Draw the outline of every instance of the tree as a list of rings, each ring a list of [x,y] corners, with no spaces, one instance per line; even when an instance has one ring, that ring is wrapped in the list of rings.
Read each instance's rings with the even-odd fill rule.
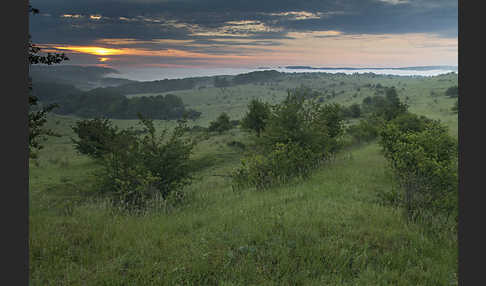
[[[242,126],[243,128],[252,130],[256,132],[259,138],[261,133],[264,129],[268,118],[270,113],[270,106],[266,103],[264,103],[257,99],[253,99],[248,105],[248,112],[242,120]]]
[[[113,198],[114,202],[122,207],[133,210],[139,210],[144,208],[149,200],[159,196],[164,200],[170,197],[178,200],[183,198],[182,188],[192,182],[192,168],[190,164],[190,156],[196,141],[184,135],[188,129],[185,120],[178,121],[178,125],[170,132],[167,128],[157,135],[152,119],[143,118],[139,113],[140,123],[143,129],[138,133],[133,128],[117,130],[108,119],[100,119],[86,120],[79,122],[77,127],[73,128],[80,136],[80,140],[75,142],[75,146],[78,151],[95,159],[102,166],[97,174],[100,192]]]
[[[452,86],[450,87],[446,90],[445,95],[451,97],[458,97],[459,95],[459,93],[458,86]]]
[[[29,158],[37,158],[37,151],[43,148],[41,141],[46,140],[46,136],[59,136],[53,130],[42,128],[47,121],[47,114],[58,105],[54,104],[49,104],[38,109],[38,98],[32,95],[32,80],[29,74],[29,99],[28,97],[29,105],[28,123],[29,133]],[[28,56],[29,64],[48,64],[46,65],[58,64],[65,60],[69,60],[64,53],[59,54],[55,53],[49,53],[46,55],[39,55],[41,49],[33,44],[29,34],[28,49]],[[39,13],[39,10],[34,8],[29,4],[29,13],[35,14]]]
[[[73,131],[79,136],[79,140],[71,139],[74,144],[75,149],[80,153],[95,158],[100,158],[109,152],[109,142],[113,142],[118,132],[117,128],[113,126],[111,122],[107,119],[95,118],[91,120],[76,121],[76,126],[72,127]]]
[[[221,134],[223,132],[231,129],[233,126],[230,121],[230,117],[224,112],[220,114],[220,115],[216,120],[211,122],[208,130],[211,131],[216,131]]]
[[[459,111],[459,105],[458,100],[456,100],[453,107],[451,109],[453,112],[457,114]]]
[[[410,218],[415,218],[419,215],[428,212],[435,214],[442,212],[448,216],[452,215],[457,219],[457,172],[458,152],[457,140],[448,134],[447,128],[438,121],[418,119],[423,122],[415,130],[409,129],[412,116],[405,120],[388,122],[380,133],[380,143],[385,157],[390,163],[392,169],[404,191],[403,198],[399,198],[399,202],[403,203]],[[407,127],[400,127],[402,123],[406,123]]]
[[[350,116],[353,118],[359,118],[361,115],[361,109],[359,104],[355,103],[356,104],[352,104],[349,108]]]

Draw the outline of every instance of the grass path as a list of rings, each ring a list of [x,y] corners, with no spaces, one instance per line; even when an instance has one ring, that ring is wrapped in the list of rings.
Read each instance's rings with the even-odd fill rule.
[[[386,164],[375,143],[341,153],[337,161],[316,172],[309,180],[261,192],[249,189],[236,193],[232,191],[228,180],[223,177],[205,176],[190,188],[194,196],[191,203],[169,214],[153,212],[143,216],[128,216],[114,213],[102,203],[81,203],[72,207],[72,211],[66,214],[33,208],[30,218],[30,276],[32,285],[452,285],[457,271],[457,240],[453,233],[444,233],[434,236],[425,233],[419,226],[406,223],[400,210],[378,204],[377,193],[391,187],[391,182],[386,173]],[[217,173],[229,170],[232,166],[224,165],[210,170]]]

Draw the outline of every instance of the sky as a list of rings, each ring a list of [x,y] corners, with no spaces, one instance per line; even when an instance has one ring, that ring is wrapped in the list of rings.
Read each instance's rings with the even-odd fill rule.
[[[29,16],[31,40],[45,52],[64,52],[70,59],[68,64],[105,66],[114,68],[145,67],[197,68],[216,67],[247,68],[301,65],[316,67],[396,67],[442,65],[458,65],[458,0],[240,0],[29,0],[32,6],[40,10],[39,14]]]

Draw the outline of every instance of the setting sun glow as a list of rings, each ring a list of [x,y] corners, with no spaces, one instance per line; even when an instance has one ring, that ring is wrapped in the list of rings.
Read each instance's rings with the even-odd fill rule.
[[[98,47],[88,47],[72,46],[69,46],[65,47],[55,47],[56,49],[67,50],[78,52],[85,53],[102,56],[114,55],[118,55],[123,54],[123,51],[118,49],[113,49]]]

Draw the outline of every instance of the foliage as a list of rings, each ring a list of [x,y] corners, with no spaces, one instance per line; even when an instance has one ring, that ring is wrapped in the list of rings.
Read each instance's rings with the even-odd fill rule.
[[[456,100],[452,108],[451,109],[453,112],[457,114],[459,111],[459,104],[458,100]]]
[[[427,213],[453,215],[457,220],[457,190],[458,186],[457,167],[457,141],[448,134],[446,128],[437,121],[429,121],[415,131],[409,128],[400,127],[398,122],[389,122],[381,132],[380,144],[383,149],[385,157],[389,160],[391,167],[398,179],[405,192],[400,201],[406,208],[409,218],[416,218]]]
[[[98,157],[102,168],[98,175],[101,192],[106,194],[113,198],[115,202],[125,208],[134,209],[142,209],[149,200],[159,196],[163,199],[175,194],[180,196],[182,188],[191,183],[192,178],[189,163],[189,158],[195,143],[184,136],[187,127],[185,121],[180,121],[167,139],[167,128],[157,137],[152,120],[140,117],[140,122],[143,128],[143,135],[139,135],[132,129],[116,130],[111,128],[111,124],[106,121],[89,121],[94,122],[102,129],[108,130],[108,136],[102,136],[103,146],[95,145],[103,156]]]
[[[395,124],[401,132],[421,132],[425,130],[428,126],[428,124],[432,124],[434,121],[424,116],[423,115],[419,116],[413,113],[406,112],[399,115],[390,122]]]
[[[242,127],[246,129],[252,130],[256,132],[258,137],[260,137],[261,132],[264,130],[266,122],[269,116],[270,112],[270,106],[266,103],[264,103],[257,99],[253,99],[248,105],[248,110],[245,116],[242,120]]]
[[[346,132],[353,138],[354,142],[359,144],[369,142],[378,137],[378,133],[379,131],[376,125],[371,122],[371,120],[360,120],[358,124],[352,125],[351,126],[347,128]]]
[[[356,103],[351,105],[350,106],[345,108],[344,106],[342,109],[343,113],[343,117],[348,118],[359,118],[361,115],[361,108],[359,104]]]
[[[139,112],[150,118],[166,120],[186,118],[195,119],[199,117],[201,113],[191,109],[186,109],[182,100],[177,96],[172,94],[151,96],[147,96],[128,98],[120,93],[117,89],[98,88],[84,92],[71,85],[52,83],[35,83],[36,94],[42,102],[49,103],[54,102],[58,103],[59,107],[55,112],[61,114],[73,114],[84,118],[105,117],[116,119],[136,119]]]
[[[377,95],[372,97],[368,97],[364,98],[362,103],[364,111],[381,117],[388,121],[394,118],[400,114],[406,112],[408,108],[406,104],[401,102],[398,97],[395,87],[387,88],[386,87],[385,96]]]
[[[253,154],[241,161],[241,167],[234,170],[232,174],[233,182],[233,188],[237,189],[250,186],[255,186],[258,191],[273,186],[286,183],[291,179],[296,177],[305,178],[309,176],[310,172],[319,162],[318,154],[313,153],[308,147],[301,147],[298,143],[289,142],[287,143],[276,143],[272,151],[267,155],[257,154]]]
[[[257,140],[258,150],[242,161],[242,165],[232,173],[234,187],[238,188],[252,185],[260,189],[287,182],[290,178],[307,176],[311,170],[316,168],[320,163],[328,158],[340,148],[342,144],[340,138],[343,133],[341,106],[334,104],[321,105],[312,100],[306,100],[306,94],[302,89],[288,90],[288,97],[282,103],[272,107],[264,130]]]
[[[110,144],[114,141],[116,136],[119,135],[116,127],[114,127],[109,119],[93,118],[95,119],[87,120],[77,121],[75,126],[71,129],[78,135],[79,140],[71,139],[74,144],[75,149],[80,153],[94,158],[100,158],[110,151]]]
[[[47,136],[52,136],[59,137],[60,135],[55,132],[51,129],[47,129],[43,127],[47,120],[47,114],[58,105],[52,104],[47,106],[40,109],[35,109],[37,105],[37,98],[33,96],[29,96],[29,112],[28,116],[29,138],[28,144],[29,148],[29,158],[35,159],[38,158],[38,151],[44,147],[40,142],[47,140]]]
[[[324,155],[335,150],[338,145],[338,138],[343,133],[341,107],[336,104],[329,104],[321,105],[311,100],[305,100],[305,95],[298,90],[294,90],[293,92],[289,91],[286,99],[280,104],[274,106],[269,116],[265,130],[262,135],[261,143],[268,148],[272,148],[278,143],[286,143],[293,142],[305,147],[310,148],[313,152]]]
[[[214,77],[214,87],[226,87],[230,86],[230,81],[225,77]]]
[[[226,112],[222,112],[215,121],[210,122],[210,125],[208,129],[211,132],[217,132],[221,134],[223,132],[232,129],[233,125],[232,123],[231,125],[230,119]]]
[[[38,98],[32,94],[32,81],[29,75],[29,96],[28,100],[29,106],[28,122],[29,134],[29,157],[35,159],[38,155],[37,151],[43,148],[41,141],[45,141],[48,136],[60,136],[51,130],[42,128],[47,121],[47,114],[57,107],[59,107],[55,104],[51,104],[38,108]],[[64,53],[58,54],[47,53],[47,55],[39,55],[41,49],[32,42],[29,34],[28,49],[28,60],[30,65],[35,64],[45,64],[47,65],[58,64],[68,59]],[[39,10],[29,5],[29,13],[38,14]]]
[[[459,95],[459,93],[458,86],[452,86],[450,87],[446,90],[445,95],[449,97],[458,97]]]
[[[126,95],[142,93],[160,93],[178,90],[193,89],[199,81],[195,78],[184,78],[182,79],[169,79],[150,81],[132,82],[114,87],[109,87],[101,88],[101,92],[112,93],[116,93],[122,95]]]
[[[264,71],[257,71],[246,73],[236,75],[232,80],[234,84],[239,84],[258,83],[274,81],[280,78],[282,74],[282,73],[279,72],[274,70],[268,70]]]

